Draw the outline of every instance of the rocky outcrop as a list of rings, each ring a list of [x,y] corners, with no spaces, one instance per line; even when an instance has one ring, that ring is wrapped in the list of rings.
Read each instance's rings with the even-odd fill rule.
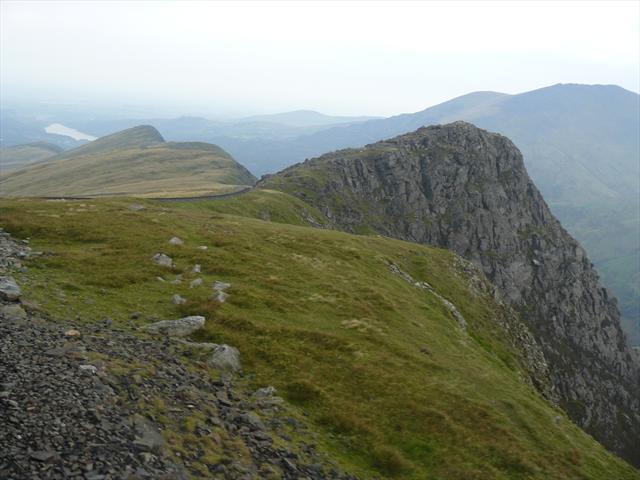
[[[520,152],[507,137],[483,131],[463,121],[447,125],[426,128],[360,149],[337,151],[292,167],[259,183],[260,187],[280,189],[299,197],[323,212],[335,228],[357,233],[375,233],[419,243],[432,244],[450,249],[477,265],[527,324],[542,347],[560,403],[573,420],[607,447],[636,465],[640,465],[640,389],[638,356],[628,345],[620,326],[616,301],[598,282],[598,276],[582,248],[563,228],[550,212],[544,200],[526,172]]]

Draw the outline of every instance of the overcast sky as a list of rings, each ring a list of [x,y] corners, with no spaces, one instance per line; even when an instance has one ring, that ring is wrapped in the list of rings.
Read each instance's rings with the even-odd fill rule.
[[[312,108],[326,113],[385,115],[416,111],[470,91],[485,90],[518,93],[557,83],[615,84],[637,92],[640,84],[640,1],[615,2],[373,2],[182,2],[156,1],[134,2],[35,2],[1,0],[0,76],[3,100],[25,96],[38,100],[114,101],[177,107],[185,113],[247,114]]]

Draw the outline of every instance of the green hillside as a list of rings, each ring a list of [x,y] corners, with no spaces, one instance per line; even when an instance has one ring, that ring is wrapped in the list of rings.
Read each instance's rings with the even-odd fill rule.
[[[43,142],[32,143],[0,148],[0,171],[5,171],[18,169],[50,158],[63,152],[63,148],[51,143]]]
[[[509,317],[493,298],[485,280],[449,251],[373,236],[358,236],[306,226],[312,217],[319,225],[326,221],[318,211],[284,193],[262,190],[220,201],[172,204],[141,200],[146,209],[131,212],[127,198],[68,202],[18,199],[0,201],[3,227],[18,238],[29,237],[33,249],[47,253],[27,262],[28,269],[20,279],[28,303],[49,313],[52,317],[90,323],[109,316],[116,328],[130,329],[155,320],[202,313],[208,321],[196,339],[230,344],[240,348],[246,381],[254,388],[273,385],[317,437],[318,448],[331,455],[341,467],[364,478],[432,479],[640,479],[638,472],[605,450],[544,400],[527,382],[527,365],[497,321]],[[466,321],[466,331],[435,294],[405,281],[398,268],[430,287],[455,305]],[[221,305],[209,299],[214,280],[231,283],[228,300]],[[170,269],[155,265],[150,258],[159,251],[172,256],[176,265]],[[169,301],[176,292],[188,300],[185,305],[176,306]],[[204,279],[204,285],[188,288],[196,276]],[[184,240],[184,245],[167,244],[174,235]],[[192,273],[193,264],[201,264],[203,273]],[[182,274],[181,284],[169,282]],[[130,321],[132,312],[140,312],[140,317]]]
[[[253,184],[255,178],[222,149],[214,145],[194,142],[186,143],[165,142],[154,127],[141,126],[101,138],[78,148],[61,154],[44,163],[10,173],[0,180],[0,193],[4,196],[85,196],[108,195],[164,196],[195,196],[231,192]]]

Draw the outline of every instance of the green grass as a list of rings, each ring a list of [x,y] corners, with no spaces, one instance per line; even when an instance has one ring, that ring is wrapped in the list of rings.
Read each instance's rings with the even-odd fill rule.
[[[639,473],[604,449],[552,407],[523,381],[525,372],[518,354],[509,347],[494,320],[498,310],[492,299],[470,292],[466,278],[454,268],[454,255],[447,251],[374,236],[359,236],[301,226],[308,214],[322,222],[322,214],[280,192],[259,191],[227,200],[184,204],[165,204],[143,200],[145,211],[129,212],[127,199],[105,199],[88,202],[0,201],[2,227],[20,238],[30,237],[32,248],[52,253],[28,262],[29,271],[21,277],[26,297],[57,318],[95,322],[108,315],[118,325],[128,326],[130,312],[142,312],[139,324],[191,314],[205,314],[207,326],[195,335],[197,340],[229,343],[240,349],[245,373],[250,373],[253,387],[274,385],[318,435],[318,447],[335,458],[342,467],[366,478],[435,479],[640,479]],[[470,327],[465,334],[435,296],[417,289],[389,271],[388,262],[394,262],[418,280],[426,281],[459,308]],[[208,299],[215,279],[231,283],[228,301],[220,306]],[[157,251],[172,255],[177,266],[170,270],[155,266],[150,259]],[[186,305],[174,306],[169,299],[176,292],[189,300]],[[167,242],[174,234],[185,240],[184,246],[171,246]],[[189,290],[189,281],[200,275],[205,285]],[[170,280],[182,273],[181,286],[159,281],[157,276]],[[173,442],[187,442],[188,424]],[[202,264],[202,274],[190,273],[194,263]]]

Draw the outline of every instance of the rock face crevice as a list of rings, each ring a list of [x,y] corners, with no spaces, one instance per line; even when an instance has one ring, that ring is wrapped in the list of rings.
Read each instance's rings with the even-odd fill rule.
[[[640,370],[638,356],[628,345],[620,326],[617,302],[608,291],[599,285],[598,276],[582,247],[568,234],[553,215],[527,173],[519,149],[506,137],[479,129],[468,123],[458,122],[449,125],[429,127],[363,148],[334,152],[289,168],[260,182],[259,186],[280,189],[297,196],[323,212],[336,228],[352,232],[372,232],[409,241],[440,246],[452,250],[477,265],[528,325],[544,352],[561,405],[573,420],[607,447],[635,465],[640,466]]]

